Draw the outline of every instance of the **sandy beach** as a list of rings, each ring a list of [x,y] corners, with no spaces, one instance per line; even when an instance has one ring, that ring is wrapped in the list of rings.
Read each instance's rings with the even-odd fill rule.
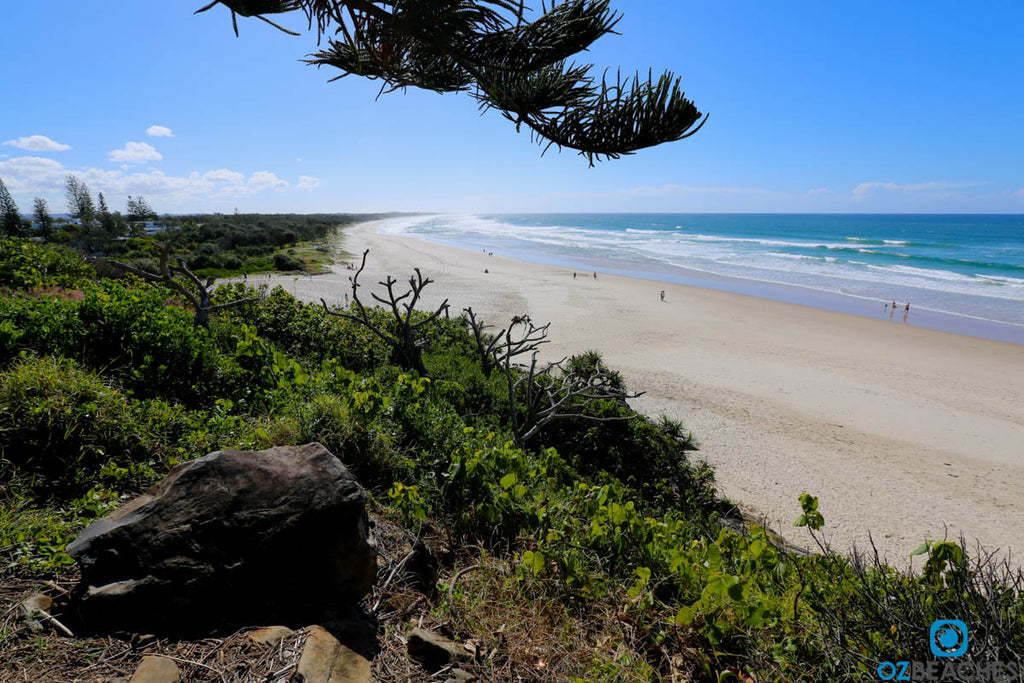
[[[425,308],[448,298],[454,313],[469,305],[487,321],[500,327],[510,316],[528,314],[535,322],[553,322],[544,356],[554,359],[590,348],[600,351],[609,365],[622,372],[632,390],[647,392],[633,404],[646,415],[678,418],[697,437],[699,457],[713,464],[720,492],[754,515],[763,517],[798,545],[809,545],[807,533],[791,526],[799,512],[798,495],[804,491],[819,496],[828,541],[838,550],[869,547],[869,533],[882,554],[899,566],[922,540],[962,535],[993,550],[1024,552],[1024,346],[922,329],[886,319],[872,319],[718,291],[617,276],[569,270],[435,244],[412,237],[377,234],[381,221],[345,229],[341,244],[353,255],[371,249],[360,295],[389,273],[404,281],[416,266],[435,282],[426,289]],[[303,299],[339,303],[349,291],[349,270],[339,264],[329,276],[270,278]]]

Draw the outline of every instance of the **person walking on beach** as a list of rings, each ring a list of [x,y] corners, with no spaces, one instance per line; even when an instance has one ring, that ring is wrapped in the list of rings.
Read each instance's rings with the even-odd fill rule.
[[[594,279],[597,279],[597,275],[596,270],[593,274]]]
[[[577,273],[575,272],[573,272],[573,278],[576,279],[577,279]]]
[[[665,290],[661,290],[660,293],[660,299],[663,303],[665,300]]]

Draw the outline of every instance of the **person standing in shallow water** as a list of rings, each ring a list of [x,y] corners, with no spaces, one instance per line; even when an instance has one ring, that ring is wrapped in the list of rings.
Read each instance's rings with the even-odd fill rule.
[[[909,303],[907,303],[904,310],[903,319],[903,323],[906,323],[909,312],[909,307],[910,309]]]
[[[891,320],[892,319],[896,308],[896,303],[894,300],[892,303],[892,307],[891,307],[889,316]]]

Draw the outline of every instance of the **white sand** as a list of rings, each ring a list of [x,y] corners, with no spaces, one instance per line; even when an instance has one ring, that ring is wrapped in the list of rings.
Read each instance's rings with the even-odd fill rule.
[[[623,372],[631,389],[648,392],[633,405],[650,416],[665,414],[682,421],[697,436],[700,457],[714,465],[720,492],[757,516],[763,516],[798,544],[809,545],[806,533],[791,526],[799,511],[797,496],[804,491],[819,496],[828,538],[835,549],[867,548],[869,531],[881,552],[899,565],[922,540],[963,535],[992,549],[1024,550],[1024,346],[985,340],[711,290],[610,275],[582,273],[575,280],[570,270],[438,245],[412,237],[377,234],[378,222],[347,229],[342,244],[352,254],[371,249],[361,298],[388,272],[405,281],[415,266],[437,283],[428,286],[424,308],[450,298],[453,315],[467,305],[499,327],[512,315],[528,314],[536,322],[553,321],[546,356],[554,359],[591,348],[600,351],[610,366]],[[337,265],[334,274],[309,278],[274,278],[304,299],[342,302],[351,272]]]

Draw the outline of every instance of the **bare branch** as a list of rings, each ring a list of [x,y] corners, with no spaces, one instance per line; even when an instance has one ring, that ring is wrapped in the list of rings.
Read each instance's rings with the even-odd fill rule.
[[[551,323],[540,326],[535,325],[528,316],[515,316],[498,337],[489,337],[484,331],[487,327],[471,309],[465,309],[467,323],[472,330],[484,372],[500,367],[507,380],[508,417],[516,442],[523,445],[553,420],[574,417],[602,422],[633,419],[637,416],[594,416],[587,413],[593,401],[606,400],[624,401],[643,394],[627,392],[616,374],[607,370],[597,357],[592,368],[577,367],[579,363],[566,365],[566,358],[539,367],[537,356],[540,345],[550,342],[546,336]],[[512,359],[526,353],[530,354],[530,365],[517,365]]]
[[[368,249],[363,252],[360,267],[352,278],[353,313],[331,310],[324,299],[320,300],[328,314],[353,320],[361,324],[391,347],[393,360],[404,368],[417,371],[421,375],[427,375],[422,358],[422,349],[425,343],[419,332],[421,328],[438,318],[442,312],[447,313],[448,307],[447,299],[435,310],[416,322],[412,320],[416,305],[420,300],[423,289],[434,281],[423,277],[419,269],[415,269],[415,276],[409,278],[409,289],[401,294],[396,292],[397,279],[389,275],[378,284],[385,288],[386,295],[371,294],[371,298],[384,306],[394,322],[394,333],[389,332],[373,321],[358,295],[359,277],[365,268]]]
[[[203,327],[209,327],[208,317],[210,313],[263,299],[263,295],[215,305],[210,304],[215,280],[212,276],[204,282],[188,269],[183,258],[178,258],[179,266],[169,266],[169,245],[157,244],[160,254],[159,273],[153,273],[115,260],[107,260],[107,262],[150,282],[163,284],[173,289],[187,299],[194,309],[194,322]],[[194,292],[173,276],[181,275],[193,286]]]
[[[367,318],[359,315],[355,315],[335,310],[330,309],[325,300],[321,298],[324,309],[327,314],[355,321],[365,326],[374,334],[389,345],[394,346],[399,343],[396,337],[389,335]]]

